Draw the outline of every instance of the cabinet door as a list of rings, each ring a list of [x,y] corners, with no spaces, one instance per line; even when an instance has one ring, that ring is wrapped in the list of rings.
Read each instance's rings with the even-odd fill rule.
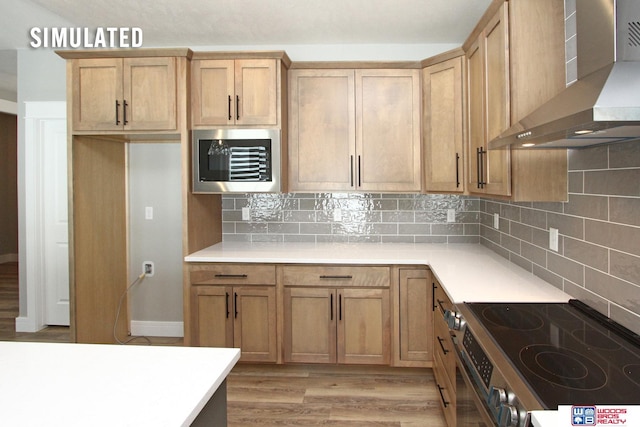
[[[430,271],[425,269],[401,269],[399,273],[399,289],[398,293],[399,305],[399,329],[400,335],[399,344],[401,361],[427,362],[432,360],[433,346],[432,332],[433,328],[433,290]]]
[[[463,159],[463,131],[462,108],[463,102],[462,79],[462,58],[458,57],[423,69],[423,94],[424,130],[423,128],[425,191],[463,192],[464,188]]]
[[[232,294],[233,290],[231,287],[217,286],[198,286],[193,288],[193,294],[194,298],[192,323],[194,330],[194,344],[200,346],[223,347],[234,347],[233,332]]]
[[[332,289],[320,288],[284,288],[284,324],[285,330],[284,343],[285,349],[284,356],[285,362],[316,363],[336,363],[336,322],[335,307],[337,306],[336,291]]]
[[[176,60],[172,57],[152,58],[128,58],[124,60],[123,99],[126,104],[123,114],[124,126],[125,130],[173,130],[177,128],[176,117],[177,100],[176,85]]]
[[[234,346],[241,348],[241,361],[264,362],[273,362],[277,361],[276,346],[276,296],[275,287],[255,286],[253,287],[238,287],[233,289],[234,307]]]
[[[488,25],[482,36],[482,42],[485,50],[484,55],[486,65],[485,88],[486,98],[485,106],[486,112],[486,142],[490,141],[509,128],[510,124],[509,58],[508,51],[508,18],[507,3],[505,2]],[[511,194],[511,179],[510,148],[496,150],[488,150],[486,154],[485,189],[487,194],[507,196]]]
[[[481,178],[482,164],[482,155],[480,150],[484,150],[485,144],[484,101],[485,97],[484,92],[483,76],[484,76],[482,55],[479,40],[477,40],[466,53],[467,71],[468,103],[468,151],[467,155],[468,161],[468,189],[472,192],[483,192],[481,186],[484,178]]]
[[[289,190],[294,191],[343,191],[355,189],[354,175],[355,159],[355,115],[354,74],[353,70],[292,70],[289,74],[289,110],[290,114],[289,127]]]
[[[117,130],[122,129],[122,95],[123,91],[122,76],[123,60],[119,58],[79,59],[72,61],[72,81],[73,129],[82,131],[105,130]]]
[[[389,365],[391,349],[390,334],[389,289],[360,289],[352,288],[338,290],[338,358],[338,363],[351,364],[374,364]]]
[[[235,97],[234,74],[234,60],[194,60],[192,64],[192,104],[192,125],[222,125],[233,124],[235,120]]]
[[[392,192],[411,191],[420,191],[421,187],[420,108],[421,98],[419,70],[356,70],[356,115],[357,187],[364,191],[388,191]]]
[[[278,92],[277,79],[277,61],[273,59],[248,59],[235,61],[235,123],[239,125],[277,125],[277,96]]]
[[[468,49],[466,56],[468,75],[469,129],[469,191],[473,192],[507,196],[511,194],[511,178],[510,149],[487,150],[488,142],[510,126],[509,107],[510,103],[509,94],[508,16],[505,2],[481,33],[477,41]]]

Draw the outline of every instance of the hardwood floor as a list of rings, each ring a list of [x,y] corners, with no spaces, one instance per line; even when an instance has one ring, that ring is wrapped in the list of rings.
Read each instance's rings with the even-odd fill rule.
[[[389,427],[442,427],[446,426],[438,401],[439,397],[431,369],[419,369],[326,365],[257,365],[240,363],[233,370],[227,379],[228,405],[228,427],[261,426],[333,426],[356,427],[374,426]],[[67,327],[49,327],[36,333],[15,333],[15,317],[19,315],[18,294],[18,267],[16,263],[0,264],[0,340],[11,341],[69,342],[69,331]],[[182,338],[152,338],[151,345],[182,345]],[[142,340],[136,340],[130,344],[149,344]]]

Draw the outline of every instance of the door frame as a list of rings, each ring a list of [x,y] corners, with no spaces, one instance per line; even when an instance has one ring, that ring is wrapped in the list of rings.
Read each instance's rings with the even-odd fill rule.
[[[24,176],[24,191],[20,193],[19,197],[23,198],[24,213],[25,247],[19,249],[21,262],[25,262],[25,266],[20,268],[21,274],[19,278],[20,286],[19,298],[21,307],[26,307],[26,312],[21,311],[20,316],[16,318],[16,332],[36,332],[46,327],[45,320],[45,297],[44,286],[45,282],[44,203],[42,167],[43,157],[41,147],[44,139],[41,130],[42,122],[62,120],[66,120],[66,102],[50,101],[52,102],[25,102],[25,139],[23,172]]]

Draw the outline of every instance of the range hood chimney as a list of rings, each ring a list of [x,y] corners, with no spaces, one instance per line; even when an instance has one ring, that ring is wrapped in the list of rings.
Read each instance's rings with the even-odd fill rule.
[[[640,0],[576,0],[577,80],[555,97],[514,125],[489,143],[490,150],[507,146],[514,148],[575,148],[640,138]]]

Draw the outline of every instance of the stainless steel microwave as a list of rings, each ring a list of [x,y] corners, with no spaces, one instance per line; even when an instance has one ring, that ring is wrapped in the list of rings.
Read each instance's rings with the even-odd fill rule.
[[[207,130],[194,130],[192,151],[193,193],[226,193],[277,192],[281,191],[281,142],[280,129],[209,129]]]

